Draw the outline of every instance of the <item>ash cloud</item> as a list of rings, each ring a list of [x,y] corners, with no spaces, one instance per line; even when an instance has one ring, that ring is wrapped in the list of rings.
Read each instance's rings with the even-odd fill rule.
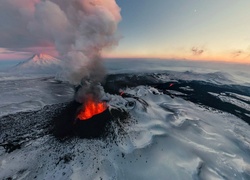
[[[204,52],[204,50],[200,48],[194,47],[193,48],[192,46],[191,51],[194,56],[199,56],[203,54]]]
[[[58,53],[64,60],[65,64],[63,74],[64,78],[74,84],[79,84],[82,79],[98,79],[99,82],[103,77],[105,73],[101,62],[101,53],[104,48],[108,48],[117,45],[119,37],[117,36],[116,32],[118,24],[121,19],[120,13],[120,9],[114,0],[21,0],[0,0],[0,47],[9,49],[10,50],[18,50],[31,49],[34,47],[54,47]]]

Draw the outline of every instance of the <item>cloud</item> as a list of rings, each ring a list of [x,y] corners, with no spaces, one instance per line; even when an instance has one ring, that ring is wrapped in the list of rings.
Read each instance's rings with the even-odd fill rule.
[[[204,50],[200,48],[194,47],[193,48],[192,46],[191,51],[194,56],[198,56],[203,54],[204,52]]]
[[[232,56],[235,58],[240,56],[244,54],[245,54],[245,52],[241,50],[237,50],[232,52]]]
[[[18,60],[25,59],[31,56],[32,54],[28,52],[16,52],[8,50],[9,49],[0,48],[0,60]]]

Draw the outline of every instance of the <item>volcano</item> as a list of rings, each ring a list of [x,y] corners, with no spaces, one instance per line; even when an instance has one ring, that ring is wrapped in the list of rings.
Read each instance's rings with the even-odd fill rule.
[[[118,119],[122,121],[126,119],[129,116],[127,110],[120,108],[109,108],[108,102],[96,101],[90,97],[82,104],[75,101],[70,102],[55,118],[54,135],[59,138],[63,138],[71,136],[77,136],[81,138],[88,138],[86,139],[99,138],[104,137],[109,134],[112,130],[110,127],[111,122],[116,122]]]
[[[33,56],[26,60],[21,62],[15,66],[10,70],[14,71],[23,72],[42,73],[54,73],[58,71],[61,67],[62,61],[56,58],[46,54],[34,54]]]

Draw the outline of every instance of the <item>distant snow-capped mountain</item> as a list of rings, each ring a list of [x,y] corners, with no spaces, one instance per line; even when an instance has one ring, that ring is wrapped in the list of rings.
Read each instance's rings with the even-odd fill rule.
[[[61,69],[62,61],[56,58],[46,54],[35,54],[30,58],[26,60],[21,62],[12,68],[11,70],[14,70],[20,72],[28,72],[45,73],[54,73],[58,72],[59,69]]]
[[[30,58],[29,59],[19,63],[16,67],[22,68],[39,67],[48,67],[52,65],[59,65],[61,64],[61,60],[58,59],[46,54],[36,54],[34,55]]]

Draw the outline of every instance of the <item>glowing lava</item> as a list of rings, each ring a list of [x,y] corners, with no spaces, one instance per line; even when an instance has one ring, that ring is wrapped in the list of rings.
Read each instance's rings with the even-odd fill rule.
[[[172,83],[168,86],[171,87],[175,84],[173,83]]]
[[[81,120],[87,120],[94,116],[95,115],[99,114],[103,112],[107,109],[107,104],[104,102],[97,102],[92,99],[94,98],[89,97],[85,103],[79,114],[78,114],[77,118]]]

